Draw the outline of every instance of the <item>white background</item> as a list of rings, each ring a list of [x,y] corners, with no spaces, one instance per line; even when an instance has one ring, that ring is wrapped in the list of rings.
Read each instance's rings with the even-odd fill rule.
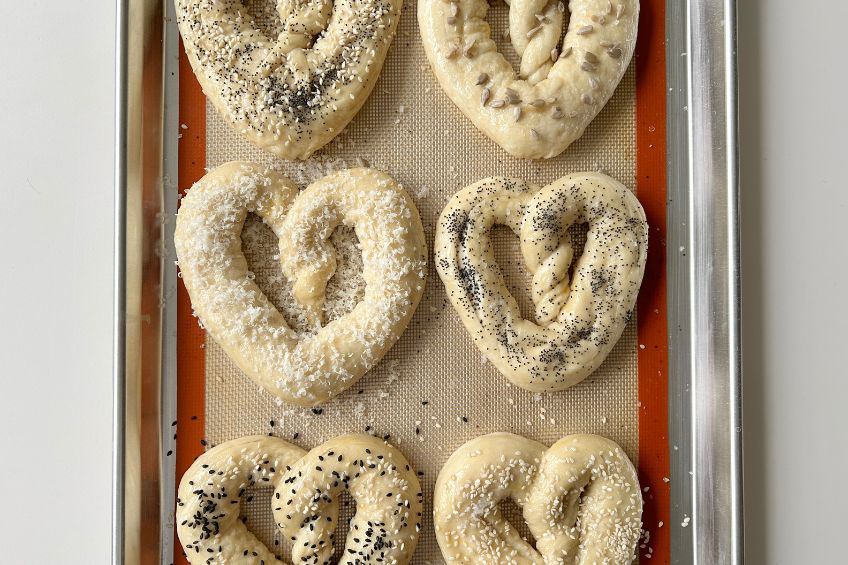
[[[109,558],[110,518],[111,379],[114,6],[107,0],[0,2],[0,211],[0,240],[6,246],[0,266],[0,446],[0,480],[4,508],[0,515],[0,562],[12,564],[106,564]],[[845,358],[848,316],[845,279],[848,272],[848,186],[845,180],[848,116],[844,23],[848,20],[848,4],[841,1],[740,0],[739,30],[745,389],[745,490],[748,564],[843,563],[848,492],[843,474],[848,465],[845,409],[848,386]]]

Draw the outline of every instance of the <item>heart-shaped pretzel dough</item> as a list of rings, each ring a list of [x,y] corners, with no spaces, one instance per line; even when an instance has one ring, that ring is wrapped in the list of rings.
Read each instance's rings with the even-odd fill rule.
[[[178,24],[190,63],[204,91],[224,118],[256,145],[283,158],[306,158],[333,139],[358,112],[374,87],[399,19],[403,0],[276,0],[282,30],[274,41],[260,30],[240,0],[176,0]]]
[[[619,338],[634,309],[645,266],[647,247],[647,225],[644,212],[636,197],[620,183],[600,173],[570,174],[541,189],[520,180],[498,177],[477,182],[455,193],[441,214],[435,236],[435,264],[452,303],[478,347],[503,375],[522,388],[539,392],[560,391],[583,380],[602,363]],[[531,295],[536,307],[536,323],[523,319],[515,299],[509,292],[492,250],[490,232],[494,224],[508,225],[520,238],[523,258],[532,276]],[[585,248],[569,277],[574,250],[568,228],[575,223],[588,223]]]
[[[625,565],[632,563],[641,531],[642,497],[636,472],[628,457],[615,442],[599,436],[582,434],[566,436],[549,448],[537,442],[510,433],[494,433],[470,440],[452,454],[438,475],[434,495],[434,523],[438,542],[446,562],[473,565],[561,565],[594,564]],[[523,516],[537,542],[535,548],[525,541],[503,515],[497,504],[509,497],[522,508]]]
[[[567,4],[570,17],[564,39],[559,42],[566,8],[563,0],[509,0],[509,32],[512,44],[521,57],[519,76],[497,48],[486,20],[488,0],[419,0],[418,19],[425,50],[436,78],[447,95],[478,128],[513,156],[525,158],[550,158],[559,154],[578,138],[607,102],[623,76],[634,51],[638,24],[639,0],[572,0]]]
[[[275,489],[271,501],[276,524],[286,538],[293,541],[292,558],[293,563],[328,564],[334,552],[334,536],[339,516],[339,499],[342,491],[348,491],[356,503],[356,512],[350,523],[342,563],[392,563],[403,565],[409,562],[416,546],[421,524],[422,494],[416,474],[401,452],[384,441],[368,435],[348,435],[335,438],[307,452],[281,439],[267,436],[250,436],[226,442],[202,454],[183,476],[179,487],[176,518],[180,543],[192,565],[207,565],[211,563],[283,565],[270,550],[253,535],[239,518],[240,500],[248,489],[267,486]]]
[[[330,174],[299,193],[292,182],[275,171],[250,163],[230,162],[209,172],[189,190],[179,209],[174,240],[182,276],[195,312],[209,333],[246,374],[279,398],[303,406],[314,406],[347,389],[377,363],[407,327],[423,292],[426,269],[426,242],[417,209],[407,192],[385,173],[363,167]],[[282,271],[293,284],[293,294],[317,326],[313,334],[297,335],[256,284],[241,249],[241,229],[249,212],[257,214],[278,236]],[[328,240],[339,224],[355,226],[363,257],[364,296],[351,312],[321,327],[325,287],[335,271],[335,251]]]

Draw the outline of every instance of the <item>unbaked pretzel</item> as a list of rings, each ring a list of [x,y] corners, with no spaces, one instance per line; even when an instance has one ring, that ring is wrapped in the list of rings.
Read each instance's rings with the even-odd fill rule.
[[[361,108],[374,86],[397,26],[403,0],[277,0],[282,30],[276,39],[269,39],[258,27],[240,0],[176,0],[178,24],[190,63],[204,91],[224,118],[256,145],[283,158],[306,158],[333,139]]]
[[[623,451],[615,442],[598,436],[581,434],[566,436],[549,448],[537,442],[510,433],[495,433],[470,440],[451,455],[438,476],[434,494],[434,524],[438,542],[447,563],[475,565],[553,565],[590,564],[625,565],[632,562],[641,531],[642,498],[635,469]],[[502,514],[498,504],[509,497],[522,508],[524,518],[537,542],[535,548],[525,541]]]
[[[570,174],[541,189],[518,179],[498,177],[482,180],[455,193],[441,214],[435,236],[435,264],[450,299],[476,344],[500,372],[521,388],[541,392],[560,391],[581,381],[598,368],[616,343],[633,312],[646,261],[647,227],[644,211],[635,196],[620,183],[600,173]],[[536,323],[523,319],[514,297],[509,293],[491,246],[490,231],[494,224],[506,224],[520,237],[522,257],[533,276],[531,294],[536,307]],[[589,224],[584,251],[576,261],[571,277],[569,272],[574,252],[568,228],[575,223]]]
[[[490,27],[485,19],[488,9],[488,0],[419,0],[418,19],[425,50],[436,78],[449,97],[476,126],[513,156],[528,158],[548,158],[558,155],[583,134],[584,129],[605,105],[623,76],[635,48],[639,8],[639,0],[570,0],[568,29],[562,42],[560,36],[566,10],[564,0],[509,0],[509,33],[513,47],[522,58],[518,76],[491,38]]]
[[[174,240],[181,272],[196,314],[208,332],[245,373],[277,397],[302,406],[315,406],[349,387],[377,363],[405,329],[423,293],[426,270],[426,245],[418,211],[406,191],[384,172],[361,168],[333,173],[316,182],[299,194],[292,182],[275,171],[250,163],[232,162],[212,170],[190,189],[180,205]],[[282,271],[293,284],[293,293],[315,323],[314,333],[298,336],[255,283],[241,249],[241,231],[248,212],[256,213],[278,236]],[[364,296],[351,312],[322,326],[324,291],[335,270],[335,252],[328,239],[339,224],[354,225],[362,251],[365,286]]]
[[[239,518],[240,500],[248,489],[267,486],[275,488],[271,500],[275,521],[285,536],[293,541],[292,556],[293,563],[328,564],[334,552],[334,536],[339,516],[339,497],[342,491],[348,490],[356,503],[356,513],[351,521],[341,563],[408,563],[414,551],[420,530],[422,495],[416,474],[399,451],[382,440],[367,435],[349,435],[335,438],[307,453],[282,439],[265,436],[252,436],[229,441],[211,449],[198,458],[182,478],[178,494],[176,519],[182,547],[192,565],[229,564],[247,564],[284,565],[270,550],[253,535]]]

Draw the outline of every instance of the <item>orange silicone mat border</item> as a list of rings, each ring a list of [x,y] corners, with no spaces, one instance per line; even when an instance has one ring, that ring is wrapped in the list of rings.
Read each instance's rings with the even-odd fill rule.
[[[176,486],[187,469],[204,450],[205,410],[205,333],[194,318],[188,292],[179,278],[177,292],[177,408],[178,433],[176,455]],[[192,70],[180,40],[179,83],[179,103],[180,137],[178,147],[178,186],[180,196],[205,174],[206,152],[206,136],[205,99],[200,86]],[[189,565],[174,530],[174,565]]]
[[[649,235],[647,264],[637,306],[638,337],[639,459],[640,484],[648,489],[644,494],[643,528],[648,532],[647,544],[638,550],[641,557],[650,555],[652,563],[670,563],[670,541],[669,528],[670,502],[668,423],[668,351],[666,245],[666,79],[665,0],[643,0],[641,4],[640,25],[635,55],[636,75],[636,136],[637,148],[636,179],[637,193],[645,211],[649,226]]]
[[[637,308],[638,331],[639,467],[640,483],[646,488],[643,524],[650,536],[646,547],[638,549],[640,557],[650,556],[653,563],[670,563],[669,527],[659,527],[661,522],[667,525],[670,507],[668,475],[669,459],[667,426],[668,410],[666,268],[666,129],[665,0],[643,0],[641,4],[640,26],[634,62],[636,66],[636,93],[637,191],[650,225],[648,262]],[[177,406],[179,433],[176,455],[176,482],[204,450],[205,382],[205,334],[193,316],[190,301],[182,281],[178,283]],[[205,99],[180,42],[179,83],[179,115],[182,136],[179,145],[179,189],[181,194],[205,174],[205,150],[206,144]],[[189,565],[175,534],[174,564]]]

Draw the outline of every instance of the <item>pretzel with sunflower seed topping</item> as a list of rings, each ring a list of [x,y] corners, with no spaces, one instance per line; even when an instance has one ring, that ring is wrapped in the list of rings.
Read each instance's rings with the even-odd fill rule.
[[[491,38],[490,26],[486,21],[488,0],[421,0],[418,4],[418,19],[425,50],[436,78],[448,96],[477,127],[513,156],[525,158],[549,158],[558,155],[579,137],[609,99],[626,71],[635,47],[639,9],[639,0],[570,0],[568,7],[569,19],[565,37],[560,41],[566,7],[563,0],[509,0],[509,37],[521,61],[518,75]]]

